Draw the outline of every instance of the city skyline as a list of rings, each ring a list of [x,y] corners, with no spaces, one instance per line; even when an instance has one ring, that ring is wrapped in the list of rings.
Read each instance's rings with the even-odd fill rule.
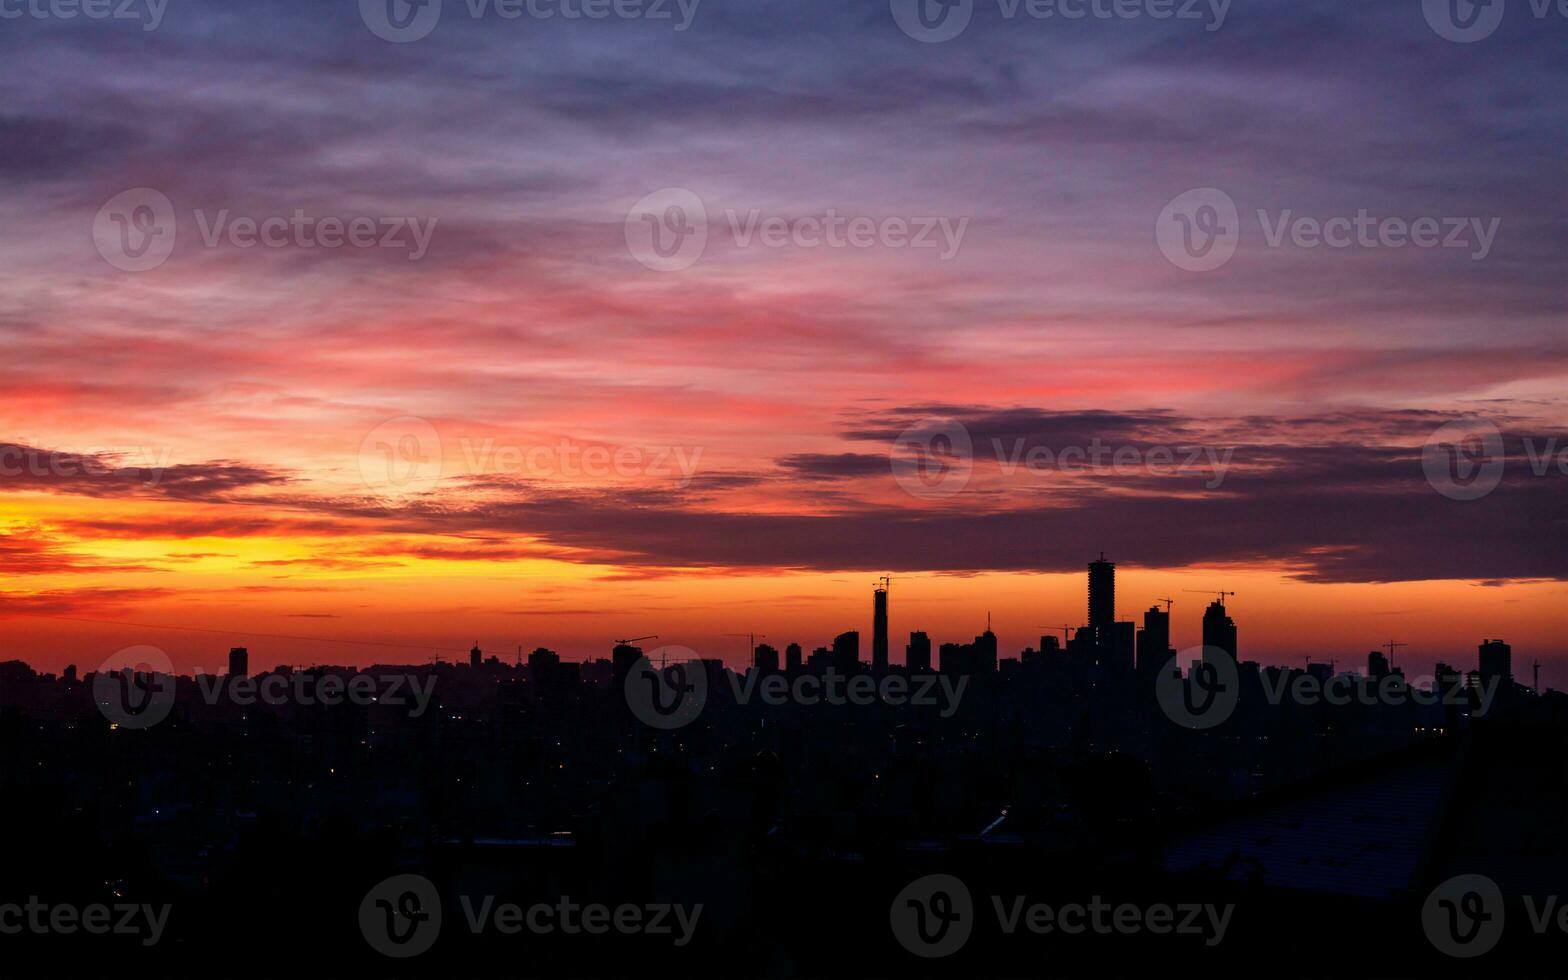
[[[1441,651],[1412,650],[1409,641],[1392,639],[1372,644],[1370,651],[1323,650],[1293,658],[1253,647],[1243,639],[1238,655],[1237,630],[1250,640],[1250,631],[1237,624],[1226,602],[1235,600],[1235,591],[1183,588],[1181,597],[1159,597],[1146,607],[1128,608],[1125,595],[1119,600],[1118,565],[1104,554],[1088,564],[1088,599],[1081,622],[1042,627],[1033,641],[1014,647],[997,635],[995,657],[1017,661],[1037,651],[1047,655],[1101,647],[1111,656],[1124,658],[1129,669],[1135,660],[1140,678],[1175,654],[1181,666],[1205,657],[1204,649],[1227,649],[1234,660],[1255,662],[1263,667],[1298,669],[1303,662],[1337,667],[1339,673],[1374,673],[1368,657],[1383,656],[1382,668],[1394,667],[1413,681],[1431,680],[1437,667],[1467,663],[1477,644],[1506,642],[1504,636],[1489,634],[1468,647],[1458,638]],[[659,633],[634,637],[651,650],[685,652],[720,662],[738,673],[755,664],[755,651],[767,649],[777,662],[786,646],[797,647],[802,655],[838,649],[839,642],[852,637],[856,665],[879,673],[887,663],[908,669],[910,663],[902,636],[925,638],[924,668],[937,669],[936,648],[963,644],[968,634],[947,635],[913,624],[903,632],[890,626],[898,608],[890,576],[872,583],[869,630],[856,626],[823,637],[759,632],[722,634],[710,648],[698,649]],[[555,649],[546,643],[523,642],[497,646],[478,639],[470,649],[360,640],[238,632],[229,635],[259,639],[257,668],[265,664],[268,640],[357,647],[355,654],[278,660],[269,670],[303,666],[350,667],[442,662],[459,665],[484,656],[520,665],[531,652],[547,651],[566,663],[609,663],[610,648],[622,641],[607,641],[595,649]],[[1553,665],[1534,659],[1535,651],[1523,650],[1520,663],[1533,687],[1539,669],[1541,692],[1553,687]],[[177,673],[222,673],[216,649],[211,664],[199,658],[186,664],[171,660]],[[227,674],[244,674],[250,646],[229,648]],[[1145,657],[1145,629],[1154,614],[1159,643],[1151,642],[1152,657]],[[1195,623],[1184,624],[1173,608],[1178,602],[1194,608]],[[207,632],[147,624],[143,633]],[[22,660],[36,669],[65,669],[14,654],[0,659]],[[991,613],[972,637],[994,634]],[[732,651],[734,640],[747,639],[745,650]],[[68,665],[82,672],[93,670],[93,663]],[[1111,633],[1116,624],[1126,624],[1126,636]],[[1190,643],[1181,638],[1196,633]]]

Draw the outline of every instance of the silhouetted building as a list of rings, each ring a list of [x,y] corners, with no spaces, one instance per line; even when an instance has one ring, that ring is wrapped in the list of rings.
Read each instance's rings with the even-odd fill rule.
[[[612,651],[612,660],[614,676],[614,683],[618,685],[623,684],[634,668],[636,664],[643,656],[643,650],[639,647],[626,643],[616,644]]]
[[[1237,628],[1232,618],[1228,614],[1222,599],[1217,599],[1206,609],[1202,622],[1202,639],[1205,663],[1213,656],[1213,650],[1224,651],[1233,663],[1237,660],[1238,650]]]
[[[475,644],[470,651],[470,666],[474,669],[478,669],[482,666],[483,660],[482,652],[477,640]]]
[[[248,676],[248,649],[243,647],[234,647],[229,651],[228,660],[228,675],[241,677]]]
[[[1478,667],[1482,683],[1490,683],[1494,678],[1507,681],[1512,679],[1511,660],[1511,646],[1500,639],[1486,639],[1478,647],[1479,660]]]
[[[754,663],[759,674],[774,674],[779,672],[780,662],[779,651],[771,645],[765,643],[757,645],[754,652]]]
[[[880,586],[874,590],[874,609],[872,667],[873,671],[880,674],[886,672],[888,666],[889,646],[888,619],[888,589],[884,586]]]
[[[785,670],[792,674],[800,672],[802,665],[802,647],[797,643],[789,643],[785,651]]]
[[[1173,655],[1170,643],[1170,613],[1152,605],[1144,614],[1142,630],[1138,632],[1136,640],[1137,672],[1141,678],[1154,678]]]
[[[1391,671],[1388,658],[1380,651],[1375,650],[1368,653],[1367,673],[1370,678],[1379,679],[1390,675]]]
[[[998,644],[997,637],[989,627],[982,635],[977,636],[973,645],[974,653],[974,668],[977,672],[986,673],[996,673],[998,662]]]
[[[931,668],[931,655],[932,649],[930,637],[924,631],[912,631],[906,650],[905,663],[907,669],[911,672],[929,672]]]
[[[852,673],[857,671],[859,667],[859,631],[847,631],[836,636],[833,641],[831,662],[835,670],[841,673]]]
[[[1088,625],[1103,635],[1108,634],[1115,620],[1115,564],[1105,560],[1102,552],[1101,558],[1088,564]]]

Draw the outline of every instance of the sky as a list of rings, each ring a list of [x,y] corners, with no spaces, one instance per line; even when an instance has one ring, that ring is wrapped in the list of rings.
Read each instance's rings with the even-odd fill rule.
[[[249,645],[253,664],[392,662],[549,646],[572,658],[606,656],[613,639],[647,635],[741,664],[750,632],[812,648],[855,628],[869,649],[872,583],[889,574],[895,661],[908,630],[964,641],[993,623],[1005,657],[1084,617],[1084,565],[1102,552],[1118,563],[1121,617],[1174,598],[1174,643],[1195,646],[1205,590],[1229,590],[1244,659],[1354,663],[1390,640],[1413,671],[1439,660],[1470,668],[1483,637],[1507,638],[1521,676],[1539,658],[1545,683],[1568,688],[1568,299],[1563,280],[1567,17],[1523,0],[1484,10],[1478,27],[1442,22],[1444,4],[1242,0],[1184,5],[983,2],[919,18],[911,0],[482,2],[134,0],[101,17],[53,0],[0,0],[0,55],[9,69],[0,127],[0,657],[88,669],[126,645],[156,644],[182,669],[221,666],[228,645]]]

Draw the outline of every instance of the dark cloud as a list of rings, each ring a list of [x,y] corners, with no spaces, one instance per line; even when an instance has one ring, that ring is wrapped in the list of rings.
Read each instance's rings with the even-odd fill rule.
[[[12,443],[0,443],[0,492],[31,491],[101,497],[142,496],[195,502],[230,500],[240,491],[286,486],[293,478],[282,471],[222,460],[198,464],[156,465],[125,465],[145,453],[81,453],[49,450]]]

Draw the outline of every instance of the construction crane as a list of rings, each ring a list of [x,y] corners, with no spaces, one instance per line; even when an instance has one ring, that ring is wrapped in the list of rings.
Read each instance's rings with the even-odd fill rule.
[[[658,635],[648,635],[626,639],[620,639],[612,641],[618,646],[625,646],[642,640],[653,639],[657,639]]]
[[[1165,603],[1167,607],[1166,611],[1168,616],[1170,613],[1175,600],[1172,598],[1157,598],[1153,601],[1157,603],[1161,602]]]
[[[1237,594],[1232,591],[1208,590],[1182,590],[1185,592],[1190,593],[1210,595],[1219,597],[1218,601],[1223,607],[1225,597],[1230,596],[1234,596]]]
[[[755,670],[756,664],[756,645],[755,641],[758,636],[766,639],[766,634],[742,633],[726,633],[725,636],[736,637],[748,637],[749,645],[751,667]]]
[[[1388,660],[1390,668],[1392,668],[1396,649],[1402,647],[1409,646],[1406,643],[1390,641],[1382,647],[1388,650]]]

